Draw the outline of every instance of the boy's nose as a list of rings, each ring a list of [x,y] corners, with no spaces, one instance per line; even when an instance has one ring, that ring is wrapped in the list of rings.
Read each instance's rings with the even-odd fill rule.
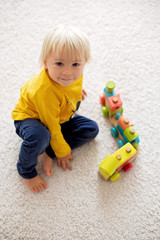
[[[64,75],[70,76],[72,73],[71,68],[65,68],[63,72]]]

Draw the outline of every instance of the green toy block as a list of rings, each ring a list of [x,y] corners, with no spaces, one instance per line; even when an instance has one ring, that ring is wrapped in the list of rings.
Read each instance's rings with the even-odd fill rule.
[[[116,85],[115,84],[113,81],[108,81],[106,85],[106,87],[109,93],[113,93],[112,92],[114,89]]]
[[[136,150],[138,149],[138,144],[137,143],[133,145]]]
[[[134,130],[133,126],[132,126],[128,127],[128,128],[124,130],[123,134],[126,136],[129,141],[130,142],[137,138],[139,136],[137,132]]]

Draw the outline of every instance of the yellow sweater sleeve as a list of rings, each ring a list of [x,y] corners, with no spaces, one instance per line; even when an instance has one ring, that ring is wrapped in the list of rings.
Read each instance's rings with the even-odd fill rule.
[[[51,146],[57,157],[63,157],[67,155],[71,150],[70,146],[68,144],[65,140],[61,131],[60,118],[59,120],[60,110],[60,105],[59,96],[56,96],[56,93],[52,91],[53,92],[50,91],[47,95],[43,96],[43,103],[42,100],[42,95],[37,94],[34,98],[35,105],[38,110],[40,119],[48,128],[51,134],[51,140],[50,142]]]

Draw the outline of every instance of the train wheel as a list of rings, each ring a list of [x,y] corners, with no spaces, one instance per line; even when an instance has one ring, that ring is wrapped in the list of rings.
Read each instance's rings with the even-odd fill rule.
[[[123,107],[122,107],[120,112],[122,116],[123,111]]]
[[[133,164],[131,163],[129,163],[123,167],[123,171],[126,172],[130,170],[133,166]]]
[[[120,177],[120,173],[119,172],[115,172],[110,178],[111,183],[112,182],[114,182]]]
[[[116,128],[114,127],[111,128],[111,133],[112,137],[116,138],[117,136],[118,138],[118,132]]]
[[[104,117],[108,117],[108,113],[109,114],[107,109],[104,105],[102,108],[103,115]]]
[[[120,149],[122,146],[124,146],[124,144],[123,140],[118,140],[117,142]]]
[[[101,94],[100,97],[100,104],[103,105],[105,104],[105,98],[103,94]]]

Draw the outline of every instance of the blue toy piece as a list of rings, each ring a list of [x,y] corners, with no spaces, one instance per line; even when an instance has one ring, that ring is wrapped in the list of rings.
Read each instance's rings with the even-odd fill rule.
[[[116,114],[116,118],[115,116],[116,120],[119,120],[121,114],[122,113],[118,112]]]
[[[117,128],[120,134],[123,135],[124,130],[123,129],[117,122]],[[119,116],[119,118],[118,121],[120,118]]]
[[[111,133],[112,137],[117,138],[118,136],[118,132],[116,128],[114,127],[111,128]]]
[[[104,88],[104,92],[107,98],[112,97],[110,96],[115,96],[116,94],[117,93],[113,90],[112,92],[108,92],[106,88]]]
[[[124,141],[120,139],[117,141],[119,148],[120,148],[125,145]]]

